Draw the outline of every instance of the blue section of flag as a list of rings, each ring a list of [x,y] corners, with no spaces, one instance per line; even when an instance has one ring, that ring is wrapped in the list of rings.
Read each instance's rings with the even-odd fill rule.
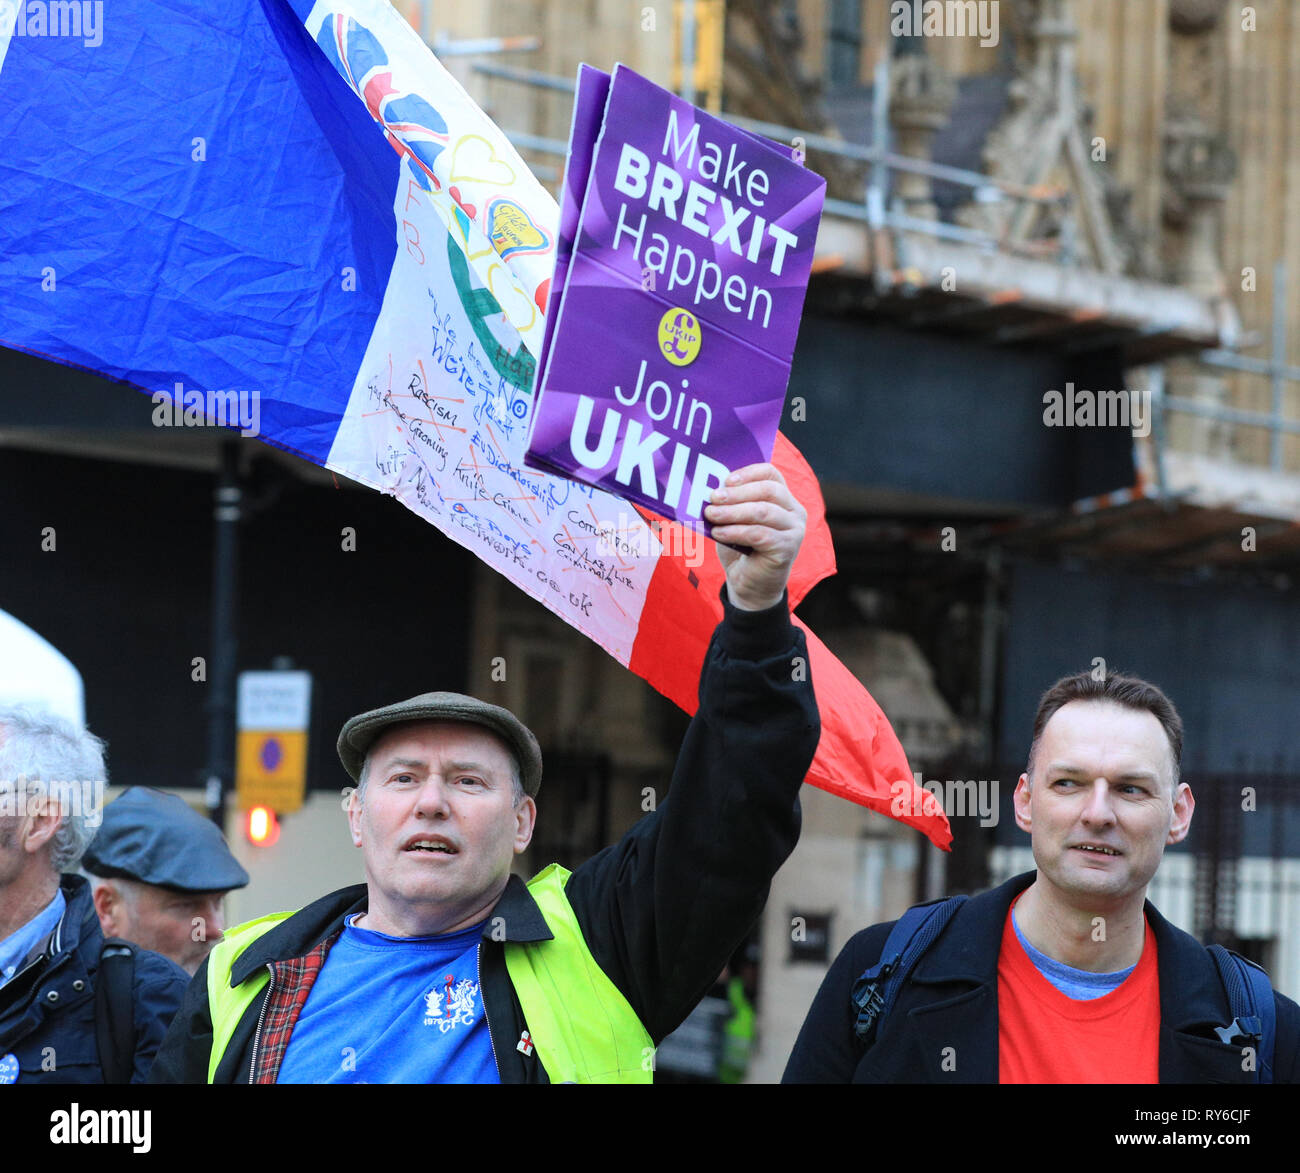
[[[137,0],[108,12],[101,45],[88,48],[79,37],[14,36],[0,70],[0,344],[101,372],[149,392],[185,390],[257,392],[262,438],[322,464],[329,452],[380,307],[397,248],[393,200],[403,162],[358,97],[301,24],[311,4],[269,0]]]

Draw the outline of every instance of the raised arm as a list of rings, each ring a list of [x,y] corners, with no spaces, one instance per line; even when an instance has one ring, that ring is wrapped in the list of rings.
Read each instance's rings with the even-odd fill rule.
[[[727,576],[723,617],[706,655],[700,679],[699,706],[679,753],[668,797],[619,842],[576,869],[567,890],[594,956],[629,1001],[656,1042],[676,1027],[697,1003],[762,911],[773,875],[794,848],[800,828],[798,791],[816,750],[820,727],[803,634],[791,624],[784,590],[803,535],[806,515],[772,465],[755,465],[733,473],[705,514],[718,539],[750,550],[718,549]]]

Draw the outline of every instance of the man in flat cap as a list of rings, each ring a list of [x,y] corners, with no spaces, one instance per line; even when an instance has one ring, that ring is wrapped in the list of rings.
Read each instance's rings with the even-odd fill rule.
[[[820,728],[803,635],[791,624],[785,588],[807,517],[772,465],[754,465],[731,474],[706,514],[722,547],[724,613],[702,667],[699,707],[679,754],[669,797],[622,838],[569,873],[554,863],[525,884],[510,869],[532,839],[542,755],[532,734],[508,711],[459,694],[431,693],[352,718],[339,735],[338,754],[357,786],[347,810],[352,839],[363,854],[366,883],[336,892],[293,914],[279,914],[230,930],[201,968],[164,1043],[151,1080],[163,1082],[651,1082],[655,1044],[686,1018],[761,912],[773,874],[793,849],[799,830],[798,790],[816,749]]]
[[[178,796],[147,787],[131,787],[104,809],[102,825],[83,858],[83,869],[91,881],[95,908],[105,935],[130,941],[166,956],[192,975],[225,932],[222,904],[227,892],[248,885],[249,876],[230,851],[218,827]]]

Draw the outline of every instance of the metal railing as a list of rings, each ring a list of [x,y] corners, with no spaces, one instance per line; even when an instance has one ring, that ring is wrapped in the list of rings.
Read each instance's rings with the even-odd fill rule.
[[[1287,435],[1300,435],[1300,419],[1285,417],[1286,383],[1300,384],[1300,367],[1287,362],[1287,335],[1286,326],[1288,274],[1285,262],[1278,259],[1273,268],[1271,318],[1271,354],[1265,358],[1251,357],[1232,350],[1214,349],[1200,352],[1196,361],[1215,368],[1268,377],[1270,389],[1270,410],[1264,411],[1250,410],[1165,394],[1160,395],[1160,405],[1166,413],[1179,413],[1235,426],[1258,428],[1267,431],[1269,442],[1268,467],[1277,472],[1285,471],[1283,459],[1283,438]]]
[[[724,120],[790,149],[797,141],[809,149],[850,162],[870,164],[862,201],[827,198],[824,209],[830,214],[865,222],[871,227],[922,233],[994,250],[1006,250],[1040,255],[1044,250],[1043,242],[1012,243],[991,233],[946,222],[907,215],[897,204],[890,206],[889,194],[893,172],[910,172],[970,189],[973,200],[983,204],[1008,199],[1021,203],[1068,206],[1071,193],[1053,188],[1028,186],[978,172],[892,152],[888,149],[889,59],[885,56],[876,67],[873,108],[873,144],[861,145],[817,133],[724,112]],[[475,63],[474,72],[501,80],[572,95],[576,83],[570,79],[528,69],[487,62]],[[516,147],[563,157],[567,152],[566,141],[506,129],[506,133]]]

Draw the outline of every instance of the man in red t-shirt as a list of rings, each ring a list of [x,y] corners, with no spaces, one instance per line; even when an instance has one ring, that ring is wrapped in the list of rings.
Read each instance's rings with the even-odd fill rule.
[[[1014,792],[1015,821],[1030,834],[1036,869],[965,903],[917,962],[868,1047],[857,1039],[851,994],[858,977],[878,962],[891,925],[877,925],[852,937],[826,976],[786,1068],[784,1082],[930,1082],[1075,1083],[1254,1082],[1256,1054],[1237,1037],[1226,1043],[1216,1031],[1234,1020],[1214,959],[1194,938],[1170,925],[1144,898],[1166,847],[1186,838],[1195,806],[1191,790],[1180,778],[1183,728],[1174,706],[1157,687],[1133,677],[1082,673],[1058,681],[1040,700],[1027,767]],[[1277,1027],[1273,1071],[1276,1082],[1300,1082],[1300,1007],[1276,993]]]

